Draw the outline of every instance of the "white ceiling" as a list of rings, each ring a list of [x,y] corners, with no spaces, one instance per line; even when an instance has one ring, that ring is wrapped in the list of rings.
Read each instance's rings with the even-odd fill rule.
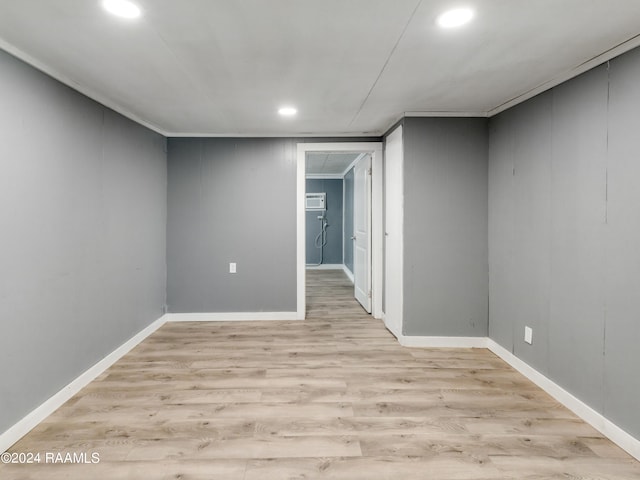
[[[307,175],[338,175],[342,176],[355,160],[362,155],[358,153],[324,152],[309,152],[306,156],[305,166]]]
[[[80,91],[165,135],[380,135],[405,113],[424,115],[490,115],[546,89],[620,53],[640,44],[640,0],[467,0],[463,2],[476,10],[475,22],[459,30],[440,30],[435,23],[436,15],[461,2],[451,0],[136,0],[145,13],[135,22],[106,15],[98,0],[0,0],[0,46]],[[276,111],[284,102],[296,105],[300,113],[293,119],[278,118]]]

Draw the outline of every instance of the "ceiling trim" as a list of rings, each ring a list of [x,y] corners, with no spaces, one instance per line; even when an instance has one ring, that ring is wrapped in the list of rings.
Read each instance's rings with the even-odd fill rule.
[[[143,119],[137,115],[109,100],[31,56],[0,37],[0,48],[15,57],[48,76],[105,107],[117,112],[130,120],[155,132],[167,138],[286,138],[298,138],[349,137],[353,138],[368,137],[381,137],[383,133],[379,131],[369,132],[330,132],[314,133],[310,132],[298,133],[237,133],[233,132],[215,133],[169,132],[154,124]]]
[[[354,168],[357,163],[364,157],[369,153],[360,153],[342,173],[342,177],[346,176],[349,171],[353,168]]]
[[[463,117],[467,118],[469,117],[473,118],[478,117],[483,118],[488,116],[487,112],[471,112],[461,111],[463,112],[455,111],[427,111],[423,112],[405,112],[403,117],[444,117],[448,118],[455,117]]]
[[[292,133],[240,133],[234,132],[214,133],[192,132],[173,132],[167,131],[156,125],[143,119],[137,115],[106,98],[54,69],[21,50],[0,37],[0,48],[34,68],[96,102],[153,131],[168,138],[297,138],[350,137],[354,138],[365,137],[380,137],[404,117],[482,117],[491,116],[484,112],[453,112],[441,111],[403,112],[396,116],[387,128],[369,132],[326,132],[316,133],[312,132]],[[627,50],[635,48],[631,46]]]
[[[80,84],[43,63],[1,38],[0,39],[0,48],[15,57],[50,77],[105,107],[110,109],[139,124],[161,135],[167,137],[166,132],[158,126],[145,120],[105,98],[88,88]]]
[[[381,148],[382,142],[374,141],[368,142],[338,142],[316,143],[299,143],[297,147],[304,147],[304,152],[307,153],[311,152],[314,153],[326,152],[343,153],[374,153],[377,148]]]
[[[621,55],[639,46],[640,46],[640,34],[639,34],[600,54],[567,71],[560,75],[498,106],[489,111],[487,116],[491,117],[528,100],[539,94],[551,89],[588,71]]]
[[[339,174],[328,174],[324,173],[326,174],[305,174],[305,178],[308,179],[312,180],[331,179],[343,179],[343,175]]]
[[[217,133],[187,132],[169,132],[155,124],[146,120],[97,93],[91,89],[77,82],[26,53],[0,37],[0,48],[6,52],[61,83],[87,97],[137,123],[165,137],[225,138],[276,138],[288,137],[292,138],[347,137],[380,137],[403,118],[408,117],[438,117],[442,118],[459,117],[477,117],[481,118],[492,117],[578,76],[635,48],[640,46],[640,34],[639,34],[561,74],[548,81],[505,102],[485,112],[445,111],[407,111],[397,115],[391,123],[384,129],[368,132],[329,132],[315,133],[311,132],[295,133],[237,133],[233,132]]]
[[[185,137],[188,138],[325,138],[329,137],[352,138],[382,137],[382,133],[376,131],[374,132],[327,132],[313,133],[309,132],[297,133],[237,133],[233,132],[227,133],[169,133],[163,134],[168,137],[181,138]]]
[[[423,118],[427,117],[432,118],[485,118],[489,116],[487,112],[448,111],[406,111],[395,117],[392,122],[388,124],[381,135],[383,135],[391,130],[404,118]]]

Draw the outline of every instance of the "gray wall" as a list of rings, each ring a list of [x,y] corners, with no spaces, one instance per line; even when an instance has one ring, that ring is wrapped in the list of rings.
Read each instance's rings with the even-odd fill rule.
[[[0,50],[0,219],[2,226],[2,247],[0,251],[0,317],[3,327],[0,341],[0,433],[14,424],[80,374],[162,315],[165,302],[166,157],[164,138],[128,120],[55,81]]]
[[[489,228],[490,264],[490,337],[636,437],[640,437],[640,417],[636,406],[640,403],[640,377],[634,373],[633,366],[640,364],[640,354],[637,346],[640,339],[640,247],[640,188],[640,138],[636,132],[640,121],[640,49],[611,61],[610,71],[605,64],[492,119],[490,125]],[[524,344],[524,325],[534,329],[533,345]]]
[[[488,166],[487,121],[483,119],[451,118],[405,118],[404,123],[404,291],[403,334],[434,336],[487,336],[488,320],[487,172]]]
[[[167,231],[168,305],[171,312],[219,312],[296,311],[296,142],[286,139],[226,139],[170,139],[168,151],[168,227]],[[237,262],[237,274],[229,274],[229,262]]]
[[[353,259],[353,255],[354,243],[352,239],[354,232],[354,169],[352,168],[347,173],[344,178],[344,233],[343,237],[344,253],[344,264],[352,273],[354,272]]]
[[[376,141],[380,138],[286,138],[252,139],[248,138],[168,139],[168,227],[167,231],[168,303],[171,312],[219,312],[296,311],[296,189],[297,143]],[[237,262],[238,273],[234,275],[228,273],[228,262]]]
[[[325,217],[328,223],[326,230],[326,244],[322,251],[315,246],[315,240],[321,231],[321,223],[317,217],[323,213],[315,210],[306,212],[306,263],[311,264],[321,263],[326,264],[343,264],[343,179],[306,179],[306,193],[326,193],[326,206]]]

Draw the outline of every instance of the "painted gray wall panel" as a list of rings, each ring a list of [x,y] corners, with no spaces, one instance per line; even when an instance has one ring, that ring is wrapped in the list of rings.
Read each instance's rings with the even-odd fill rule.
[[[515,302],[514,314],[514,353],[542,372],[547,374],[547,342],[536,342],[536,349],[524,343],[523,338],[525,325],[533,328],[534,334],[541,339],[547,338],[549,317],[550,259],[549,248],[550,244],[551,192],[551,94],[547,93],[537,97],[527,104],[527,110],[521,109],[516,112],[512,127],[515,138],[514,149],[514,206],[516,214],[516,223],[514,227],[514,250],[513,265],[516,272],[511,301]]]
[[[0,89],[3,93],[0,111],[0,213],[3,247],[0,251],[0,316],[3,328],[0,345],[0,432],[11,426],[79,375],[162,315],[165,301],[166,158],[164,138],[128,120],[55,81],[7,54],[0,52]]]
[[[552,206],[550,258],[551,262],[548,369],[549,377],[599,411],[603,409],[602,383],[603,379],[603,350],[605,305],[604,254],[603,246],[605,229],[607,135],[607,93],[608,73],[606,67],[601,67],[553,90],[551,202]]]
[[[640,281],[640,218],[637,213],[640,197],[637,186],[640,182],[640,142],[635,128],[640,121],[637,105],[640,101],[640,51],[636,50],[612,61],[609,71],[605,65],[591,71],[492,119],[490,123],[490,323],[489,336],[634,436],[640,437],[640,418],[637,414],[637,405],[640,401],[640,379],[629,367],[640,363],[637,344],[640,339],[640,325],[638,321]],[[523,342],[524,324],[534,327],[534,341],[532,347]],[[515,169],[515,177],[508,176],[510,155]]]
[[[640,439],[640,416],[637,411],[640,400],[640,376],[635,369],[640,363],[640,294],[640,138],[638,134],[640,94],[640,50],[637,49],[612,61],[610,75],[609,157],[608,164],[608,219],[605,256],[607,260],[606,283],[607,304],[605,354],[605,415],[636,437]]]
[[[354,272],[353,257],[353,251],[354,247],[352,237],[354,234],[354,170],[353,168],[344,176],[344,237],[343,241],[344,245],[344,264],[352,273]]]
[[[513,199],[515,198],[514,136],[512,132],[512,118],[516,115],[512,109],[491,120],[489,132],[490,139],[489,146],[489,192],[488,233],[490,241],[489,246],[489,281],[490,309],[489,336],[512,352],[514,340],[514,321],[517,307],[513,301],[513,288],[516,282],[516,271],[514,267],[514,239],[515,211]]]
[[[606,106],[606,75],[600,71],[552,92],[546,93],[491,120],[490,131],[490,185],[489,189],[490,247],[490,337],[576,394],[597,405],[599,401],[598,393],[584,377],[598,378],[602,371],[598,336],[601,332],[602,300],[595,287],[602,277],[593,249],[597,250],[600,237],[584,238],[588,233],[598,231],[603,206]],[[534,346],[524,343],[524,325],[534,329]],[[567,350],[567,345],[577,341],[581,347]],[[576,355],[583,360],[580,364],[569,359]],[[595,328],[582,328],[585,322]]]
[[[483,119],[462,119],[406,118],[404,125],[404,305],[403,334],[408,335],[453,336],[486,336],[488,331],[487,318],[488,286],[487,211],[487,184],[488,166],[487,121]]]
[[[171,312],[217,312],[296,311],[296,193],[297,143],[357,142],[381,142],[379,137],[353,138],[312,138],[244,138],[173,138],[168,140],[168,223],[167,232],[168,304]],[[229,262],[237,262],[238,274],[228,274]]]
[[[171,312],[296,311],[296,145],[293,140],[281,139],[170,139],[168,155],[169,172],[168,197],[168,304]],[[237,274],[229,274],[229,262],[237,262]]]
[[[343,179],[306,179],[306,192],[311,193],[326,193],[326,209],[325,213],[328,224],[326,231],[326,244],[322,252],[315,244],[315,240],[321,231],[321,223],[317,217],[323,212],[313,211],[306,212],[306,262],[311,264],[318,263],[322,260],[322,264],[343,264]]]

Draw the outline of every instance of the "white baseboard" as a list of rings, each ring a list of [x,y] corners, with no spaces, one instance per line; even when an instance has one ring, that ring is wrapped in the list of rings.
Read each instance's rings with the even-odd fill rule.
[[[347,277],[349,278],[352,283],[354,283],[355,282],[354,275],[349,269],[346,265],[342,265],[342,268]]]
[[[401,335],[397,337],[400,344],[406,347],[427,348],[487,348],[487,337],[448,337],[426,336],[409,336]]]
[[[311,270],[342,270],[344,265],[340,264],[321,264],[319,265],[312,265],[306,266],[306,269]]]
[[[623,449],[636,459],[640,460],[640,441],[622,429],[541,373],[489,338],[485,337],[431,337],[409,336],[399,335],[398,340],[401,345],[408,347],[437,348],[487,348],[574,413]]]
[[[5,432],[0,435],[0,453],[4,452],[107,369],[146,338],[167,322],[194,321],[234,321],[257,320],[297,320],[297,312],[261,312],[245,313],[231,312],[229,313],[206,313],[166,314],[151,324],[79,376]],[[609,420],[491,339],[486,337],[441,337],[407,336],[400,335],[398,339],[400,344],[407,347],[439,348],[487,348],[562,404],[634,457],[640,461],[640,441]]]
[[[504,348],[491,339],[487,339],[487,347],[494,353],[574,413],[634,457],[640,461],[640,441],[629,434],[567,391]]]
[[[402,335],[400,331],[394,331],[394,328],[388,323],[385,312],[382,312],[381,319],[383,322],[386,329],[393,335],[397,338],[400,344],[400,337],[402,337]]]
[[[256,312],[244,313],[232,312],[230,313],[202,313],[180,314],[166,314],[141,331],[104,358],[84,372],[54,395],[28,414],[21,420],[0,435],[0,453],[4,452],[71,398],[141,342],[167,322],[194,321],[239,321],[262,320],[299,320],[297,312]]]
[[[79,376],[27,415],[16,424],[0,435],[0,452],[4,452],[81,390],[141,342],[164,324],[166,320],[164,315],[133,337]]]
[[[165,315],[166,322],[216,322],[249,321],[282,321],[301,320],[296,312],[216,312],[214,313],[170,313]]]

